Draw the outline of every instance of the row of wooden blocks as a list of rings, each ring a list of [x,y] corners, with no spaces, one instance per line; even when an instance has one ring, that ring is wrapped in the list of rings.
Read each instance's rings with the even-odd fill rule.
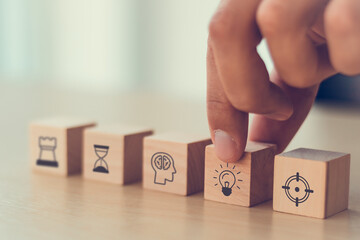
[[[153,130],[148,128],[115,126],[102,126],[96,127],[96,122],[58,118],[34,122],[30,126],[30,138],[31,162],[33,170],[65,176],[82,172],[84,178],[118,184],[125,184],[137,181],[142,179],[144,188],[183,195],[187,195],[204,190],[204,198],[211,200],[248,207],[255,205],[273,198],[273,208],[277,211],[321,218],[325,218],[348,208],[350,162],[350,154],[308,149],[298,149],[277,155],[275,145],[262,143],[249,142],[246,147],[244,155],[237,163],[226,163],[221,161],[216,157],[214,148],[208,136],[194,136],[177,133],[157,134],[153,135]]]

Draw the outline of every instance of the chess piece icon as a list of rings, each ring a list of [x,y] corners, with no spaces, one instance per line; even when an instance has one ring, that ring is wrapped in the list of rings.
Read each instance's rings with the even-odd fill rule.
[[[38,139],[39,146],[40,150],[39,157],[36,163],[37,165],[42,166],[54,167],[58,167],[58,162],[56,161],[56,157],[55,152],[57,145],[57,139],[54,137],[42,137],[41,135]]]
[[[174,178],[174,174],[176,174],[176,171],[174,163],[172,156],[164,152],[157,152],[152,156],[151,161],[151,165],[155,173],[154,178],[154,182],[155,184],[166,185],[166,182],[173,182]]]
[[[108,173],[109,173],[109,170],[107,162],[104,159],[107,155],[108,154],[109,146],[101,145],[94,145],[95,154],[96,154],[98,158],[95,162],[93,170],[93,172]]]

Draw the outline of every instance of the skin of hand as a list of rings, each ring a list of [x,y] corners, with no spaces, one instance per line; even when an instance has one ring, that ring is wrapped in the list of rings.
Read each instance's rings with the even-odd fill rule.
[[[278,146],[278,152],[282,152],[297,132],[310,110],[316,96],[319,85],[324,79],[337,73],[351,75],[360,74],[360,0],[355,0],[222,0],[210,22],[207,58],[207,107],[209,127],[217,156],[221,160],[227,162],[235,162],[240,159],[244,151],[247,140],[274,143]],[[264,63],[258,54],[256,48],[263,38],[266,39],[276,70],[269,76]],[[248,135],[248,116],[250,112],[255,114],[251,128]]]

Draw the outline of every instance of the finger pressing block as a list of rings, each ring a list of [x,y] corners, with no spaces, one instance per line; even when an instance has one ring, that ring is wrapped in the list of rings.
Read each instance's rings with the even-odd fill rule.
[[[34,122],[30,124],[30,158],[33,171],[65,176],[81,172],[82,147],[83,141],[83,132],[85,128],[95,126],[95,122],[91,121],[69,118],[53,118],[49,119]]]
[[[253,142],[248,142],[243,156],[240,160],[234,163],[226,163],[220,160],[216,157],[214,145],[207,146],[205,160],[205,183],[204,198],[210,200],[222,202],[237,205],[249,207],[254,205],[271,199],[272,195],[274,158],[276,150],[276,146],[272,144],[259,143]]]
[[[195,136],[178,133],[165,133],[151,136],[144,138],[143,175],[143,188],[184,195],[188,195],[197,192],[202,191],[204,187],[204,163],[205,147],[212,142],[208,136]]]
[[[348,208],[349,185],[350,165],[350,154],[310,149],[300,148],[295,150],[278,155],[275,158],[274,185],[274,191],[273,208],[277,211],[319,218],[325,218]]]
[[[114,125],[110,125],[106,126],[101,126],[84,130],[83,178],[118,184],[124,184],[140,180],[142,176],[142,164],[143,138],[154,133],[151,129],[143,127]]]

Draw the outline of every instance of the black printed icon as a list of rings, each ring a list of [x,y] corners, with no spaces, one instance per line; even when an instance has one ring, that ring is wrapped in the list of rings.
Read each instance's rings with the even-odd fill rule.
[[[166,185],[166,182],[173,182],[174,178],[174,174],[176,174],[176,171],[174,161],[171,155],[167,153],[163,152],[157,152],[152,156],[151,161],[151,165],[155,173],[154,178],[154,182],[155,184]]]
[[[94,145],[95,154],[96,154],[98,158],[95,162],[93,170],[94,172],[105,173],[109,173],[109,170],[108,165],[104,158],[107,156],[109,150],[109,146],[101,145]]]
[[[301,203],[305,202],[309,197],[311,193],[314,193],[314,191],[310,189],[310,188],[309,184],[305,178],[299,175],[299,172],[297,172],[296,175],[290,176],[286,181],[284,186],[281,187],[285,190],[285,192],[286,196],[293,202],[294,202],[297,208],[300,203]]]
[[[218,186],[218,182],[221,186],[221,190],[224,196],[229,196],[232,194],[232,190],[235,185],[237,189],[241,189],[240,188],[237,184],[237,182],[241,182],[244,180],[239,179],[238,176],[241,172],[236,172],[235,165],[231,168],[229,168],[229,164],[227,162],[226,167],[226,169],[223,168],[222,164],[220,164],[221,171],[215,170],[216,176],[212,178],[219,180],[218,181],[214,186]]]
[[[58,163],[56,159],[55,151],[57,146],[57,139],[54,137],[45,137],[41,136],[38,138],[38,142],[40,150],[39,157],[37,160],[36,164],[40,166],[54,167],[58,167]]]

